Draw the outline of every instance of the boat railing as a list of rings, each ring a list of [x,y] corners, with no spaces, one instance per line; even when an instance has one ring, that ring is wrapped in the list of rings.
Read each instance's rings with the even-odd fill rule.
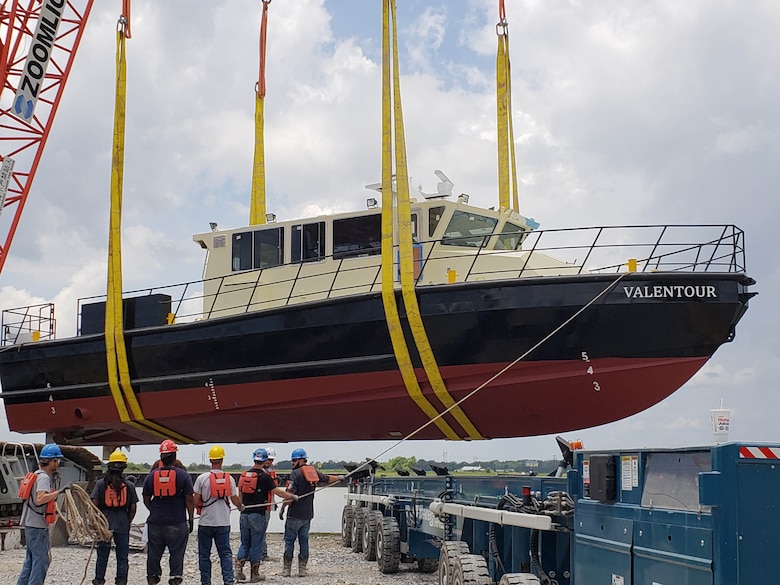
[[[5,309],[0,316],[0,345],[14,345],[25,342],[52,339],[56,338],[56,320],[54,316],[54,303],[43,303],[30,306]]]
[[[627,270],[629,258],[636,261],[636,271],[745,272],[744,231],[733,225],[660,225],[569,228],[533,231],[525,236],[522,250],[528,252],[539,252],[569,263],[581,273],[606,273]],[[528,254],[520,268],[520,277],[527,268],[532,255]],[[555,265],[548,270],[556,270]],[[514,269],[506,272],[516,273]]]
[[[600,273],[617,273],[631,269],[640,272],[660,271],[679,272],[745,272],[744,232],[733,225],[647,225],[643,226],[611,226],[542,230],[517,234],[523,246],[512,250],[487,249],[491,239],[512,234],[485,234],[482,246],[463,248],[441,240],[417,242],[414,246],[421,251],[415,259],[419,275],[417,286],[431,285],[424,277],[426,265],[436,262],[440,267],[456,260],[467,267],[457,277],[457,282],[565,274]],[[372,251],[368,257],[376,260],[356,264],[351,262],[354,256],[322,257],[314,261],[235,273],[211,279],[125,292],[128,297],[163,293],[171,297],[172,322],[187,322],[274,307],[294,305],[306,300],[335,298],[355,293],[381,290],[381,257]],[[264,280],[267,271],[276,271],[287,267],[286,278],[277,276]],[[80,305],[106,298],[102,296],[79,300]],[[314,275],[306,269],[313,264],[320,266]],[[499,263],[484,261],[503,257],[508,260]],[[398,262],[397,246],[392,255]],[[324,268],[321,261],[329,261],[330,265]],[[317,286],[305,286],[316,281]]]

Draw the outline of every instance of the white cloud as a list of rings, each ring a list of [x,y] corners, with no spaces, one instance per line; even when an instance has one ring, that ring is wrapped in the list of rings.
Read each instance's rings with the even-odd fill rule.
[[[775,39],[780,5],[703,1],[642,4],[527,1],[508,2],[521,209],[547,228],[630,223],[735,223],[746,230],[748,268],[760,292],[739,327],[735,341],[721,349],[683,389],[651,410],[612,425],[581,431],[588,444],[602,447],[709,440],[708,425],[693,426],[722,398],[741,407],[731,436],[770,440],[776,436],[774,413],[780,406],[773,390],[780,366],[780,322],[772,300],[780,293],[780,272],[772,255],[780,204],[772,189],[780,182],[779,54]],[[124,200],[124,252],[126,289],[198,279],[204,257],[190,235],[207,230],[209,220],[226,227],[247,223],[254,138],[254,102],[261,3],[251,0],[222,3],[140,0],[133,4],[133,39],[128,42],[128,116]],[[380,178],[380,119],[379,22],[354,21],[335,35],[332,18],[340,6],[320,0],[301,0],[270,5],[265,132],[268,209],[283,219],[363,207],[370,194],[362,187]],[[0,305],[56,300],[63,334],[74,332],[76,298],[104,292],[114,83],[114,33],[118,7],[96,4],[0,283]],[[478,204],[496,204],[494,83],[496,3],[472,0],[457,11],[424,1],[399,23],[403,101],[411,175],[429,191],[436,184],[431,171],[441,169]],[[445,446],[453,459],[492,451],[534,457],[533,449],[556,449],[551,437]],[[443,450],[440,442],[403,444],[397,454],[435,455]],[[328,448],[368,457],[376,445]],[[645,437],[655,419],[671,421],[667,432]]]

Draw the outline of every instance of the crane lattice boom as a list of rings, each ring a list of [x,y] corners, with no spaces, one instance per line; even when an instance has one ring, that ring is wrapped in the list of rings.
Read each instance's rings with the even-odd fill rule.
[[[0,135],[0,160],[4,163],[0,171],[0,274],[4,265],[57,110],[94,0],[4,0],[0,6]],[[16,99],[17,90],[31,87],[38,101],[32,114],[28,104]],[[40,64],[44,54],[49,60],[45,71]],[[27,63],[30,52],[38,63]],[[7,180],[7,189],[3,184],[3,174]],[[40,21],[41,30],[35,33]]]

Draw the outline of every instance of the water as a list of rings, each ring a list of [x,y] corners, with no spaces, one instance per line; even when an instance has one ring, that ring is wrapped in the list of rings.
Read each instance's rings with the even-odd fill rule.
[[[314,505],[315,515],[311,525],[311,532],[332,533],[341,533],[341,517],[347,489],[343,487],[329,487],[316,492]],[[140,486],[137,490],[139,501],[136,515],[133,521],[134,524],[144,523],[148,516],[148,510],[144,505]],[[272,533],[284,533],[284,521],[280,520],[277,512],[272,512],[268,530]],[[230,515],[232,532],[239,532],[239,510],[233,510]]]

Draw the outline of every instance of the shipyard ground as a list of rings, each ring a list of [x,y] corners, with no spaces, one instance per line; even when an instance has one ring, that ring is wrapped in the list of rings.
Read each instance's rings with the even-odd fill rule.
[[[282,565],[281,560],[283,544],[281,534],[269,534],[269,552],[276,561],[265,563],[266,582],[286,583],[300,585],[431,585],[438,582],[438,574],[424,574],[415,570],[413,565],[402,565],[398,573],[386,575],[379,573],[375,562],[365,561],[361,555],[341,546],[340,535],[310,535],[311,555],[309,565],[309,575],[304,578],[286,578],[281,576]],[[52,548],[52,561],[46,581],[46,585],[77,585],[81,583],[90,584],[94,576],[94,552],[90,560],[90,549],[79,546],[70,545]],[[23,548],[0,551],[0,583],[14,583],[21,569],[25,553]],[[196,585],[200,583],[197,553],[197,541],[194,532],[189,539],[185,560],[185,577],[183,585]],[[145,552],[130,552],[130,583],[145,583]],[[215,550],[212,550],[212,583],[220,585],[222,581]],[[106,582],[110,585],[114,580],[115,560],[113,556],[109,562]],[[234,552],[239,548],[239,534],[232,534],[231,544]],[[163,570],[167,571],[167,560],[163,558]],[[86,566],[88,568],[87,577],[82,581]],[[167,583],[167,573],[161,584]]]

